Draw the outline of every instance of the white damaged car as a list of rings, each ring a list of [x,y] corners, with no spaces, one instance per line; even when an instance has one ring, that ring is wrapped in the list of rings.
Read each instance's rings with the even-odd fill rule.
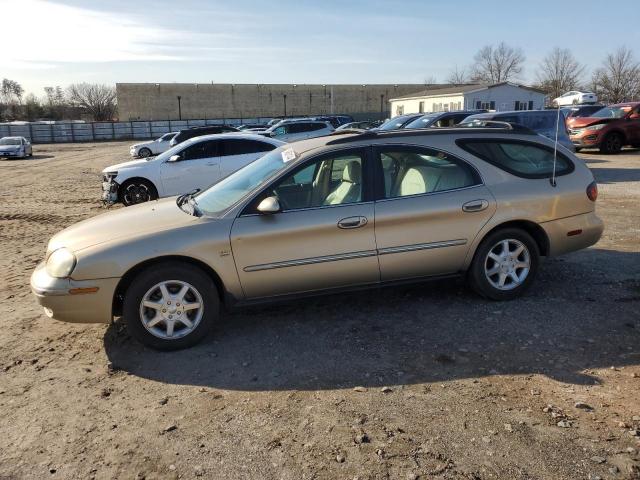
[[[254,134],[229,133],[200,136],[192,138],[173,147],[158,156],[126,162],[111,166],[103,170],[102,199],[104,203],[109,204],[120,202],[127,206],[185,193],[197,189],[203,189],[285,143],[279,140]]]
[[[145,158],[157,155],[164,152],[170,148],[171,148],[170,141],[180,132],[169,132],[154,140],[135,144],[130,147],[130,156],[136,158]]]

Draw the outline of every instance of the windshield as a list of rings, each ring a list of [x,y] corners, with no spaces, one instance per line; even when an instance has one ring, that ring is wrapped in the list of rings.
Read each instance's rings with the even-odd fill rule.
[[[157,141],[170,141],[176,134],[175,132],[171,132],[171,133],[164,134],[164,135],[157,139]]]
[[[285,167],[287,163],[294,159],[297,155],[290,146],[284,146],[272,151],[254,162],[249,164],[207,189],[196,197],[197,206],[205,215],[217,216],[233,205]]]
[[[407,117],[397,117],[389,120],[384,123],[379,127],[378,126],[378,130],[391,130],[400,129],[407,119]]]
[[[606,107],[599,110],[591,115],[591,117],[596,118],[623,118],[631,109],[630,105],[623,107]]]
[[[404,128],[409,129],[416,129],[425,128],[430,126],[434,119],[441,114],[431,114],[429,115],[425,115],[414,120],[408,123]]]
[[[3,138],[1,139],[0,140],[0,145],[21,145],[21,143],[20,139],[10,138]]]

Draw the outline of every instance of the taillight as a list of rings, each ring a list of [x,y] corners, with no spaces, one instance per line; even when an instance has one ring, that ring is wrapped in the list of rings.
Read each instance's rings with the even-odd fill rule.
[[[592,201],[596,202],[598,195],[598,189],[597,184],[594,180],[593,182],[589,184],[586,190],[587,197]]]

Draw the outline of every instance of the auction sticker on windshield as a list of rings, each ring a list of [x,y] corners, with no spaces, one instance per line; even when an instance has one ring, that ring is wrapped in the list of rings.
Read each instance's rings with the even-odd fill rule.
[[[291,148],[289,148],[281,152],[282,158],[284,163],[285,162],[286,163],[295,159],[296,158],[296,154],[294,150]]]

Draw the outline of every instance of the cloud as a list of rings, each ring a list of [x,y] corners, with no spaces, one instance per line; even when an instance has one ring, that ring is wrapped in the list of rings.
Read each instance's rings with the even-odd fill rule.
[[[3,66],[30,69],[47,68],[56,63],[110,62],[119,61],[161,61],[180,60],[184,57],[176,46],[202,41],[201,35],[151,26],[128,16],[115,13],[108,13],[54,3],[43,0],[4,0],[3,5],[3,37],[12,39],[14,47],[3,51]]]

